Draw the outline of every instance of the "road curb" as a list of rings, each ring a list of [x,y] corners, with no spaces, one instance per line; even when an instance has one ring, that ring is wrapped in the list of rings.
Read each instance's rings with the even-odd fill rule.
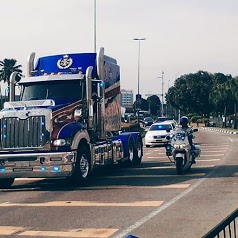
[[[225,129],[215,128],[205,127],[201,127],[202,129],[207,130],[215,131],[228,134],[238,134],[238,132],[234,131],[230,131]]]

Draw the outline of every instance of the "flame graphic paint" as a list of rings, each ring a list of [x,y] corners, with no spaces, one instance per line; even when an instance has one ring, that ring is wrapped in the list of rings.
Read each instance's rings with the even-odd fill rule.
[[[81,100],[73,103],[57,110],[53,112],[52,116],[53,126],[52,139],[54,140],[58,138],[59,136],[60,131],[64,126],[73,122],[75,122],[74,117],[74,112],[77,108],[78,109],[82,108],[82,102]]]

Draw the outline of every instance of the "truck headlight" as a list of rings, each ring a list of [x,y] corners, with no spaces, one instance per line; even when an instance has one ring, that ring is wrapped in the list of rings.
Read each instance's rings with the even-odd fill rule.
[[[68,145],[71,145],[71,140],[69,139],[56,139],[58,140],[54,140],[53,143],[54,146],[57,147]]]

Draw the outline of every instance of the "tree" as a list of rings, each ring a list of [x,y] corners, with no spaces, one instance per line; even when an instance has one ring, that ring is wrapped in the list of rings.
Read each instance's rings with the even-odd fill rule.
[[[10,80],[10,76],[13,72],[17,72],[16,80],[17,82],[21,79],[22,75],[22,70],[19,68],[23,67],[20,65],[16,65],[17,61],[14,59],[5,59],[2,61],[0,61],[0,80],[4,81],[5,84],[7,82],[9,86]]]
[[[212,75],[207,72],[199,71],[195,74],[182,75],[180,78],[176,79],[175,83],[173,87],[169,88],[168,92],[166,95],[166,99],[167,103],[171,105],[177,109],[180,109],[184,114],[191,113],[209,115],[211,110],[211,106],[209,103],[209,95],[212,89],[213,85],[213,80]]]
[[[133,104],[134,111],[136,111],[137,108],[140,108],[141,111],[148,111],[149,105],[146,99],[141,98],[139,104],[138,103],[136,100]]]
[[[147,99],[150,111],[153,116],[157,116],[160,112],[161,104],[160,98],[158,96],[154,95],[151,96],[147,98]]]
[[[20,65],[16,65],[17,61],[14,59],[5,59],[2,61],[0,61],[0,81],[3,81],[5,84],[7,81],[8,88],[10,84],[10,77],[13,72],[17,72],[16,78],[15,79],[17,82],[20,81],[20,80],[23,75],[22,74],[22,70],[19,68],[23,67]],[[2,93],[1,95],[1,107],[2,105]],[[1,87],[0,89],[0,94],[1,92]]]

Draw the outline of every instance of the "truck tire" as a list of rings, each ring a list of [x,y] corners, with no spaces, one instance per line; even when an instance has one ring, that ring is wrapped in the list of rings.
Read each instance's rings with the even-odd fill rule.
[[[0,189],[3,189],[10,188],[14,181],[14,178],[2,178],[4,179],[0,179]]]
[[[87,146],[83,144],[84,145],[79,146],[78,149],[77,157],[74,171],[72,176],[68,178],[68,180],[69,184],[74,185],[82,184],[82,183],[88,179],[91,173],[91,168],[90,155],[89,150]]]
[[[127,156],[126,160],[124,160],[121,162],[118,163],[124,167],[129,167],[134,164],[135,160],[135,149],[134,142],[132,137],[129,137],[128,142],[126,143],[128,143],[127,147],[128,153],[128,158]]]
[[[130,138],[128,142],[128,160],[129,164],[134,164],[135,160],[135,151],[134,142],[132,138]]]
[[[135,145],[135,149],[134,162],[136,164],[140,164],[142,160],[143,154],[143,144],[141,138],[142,137],[138,137]]]

